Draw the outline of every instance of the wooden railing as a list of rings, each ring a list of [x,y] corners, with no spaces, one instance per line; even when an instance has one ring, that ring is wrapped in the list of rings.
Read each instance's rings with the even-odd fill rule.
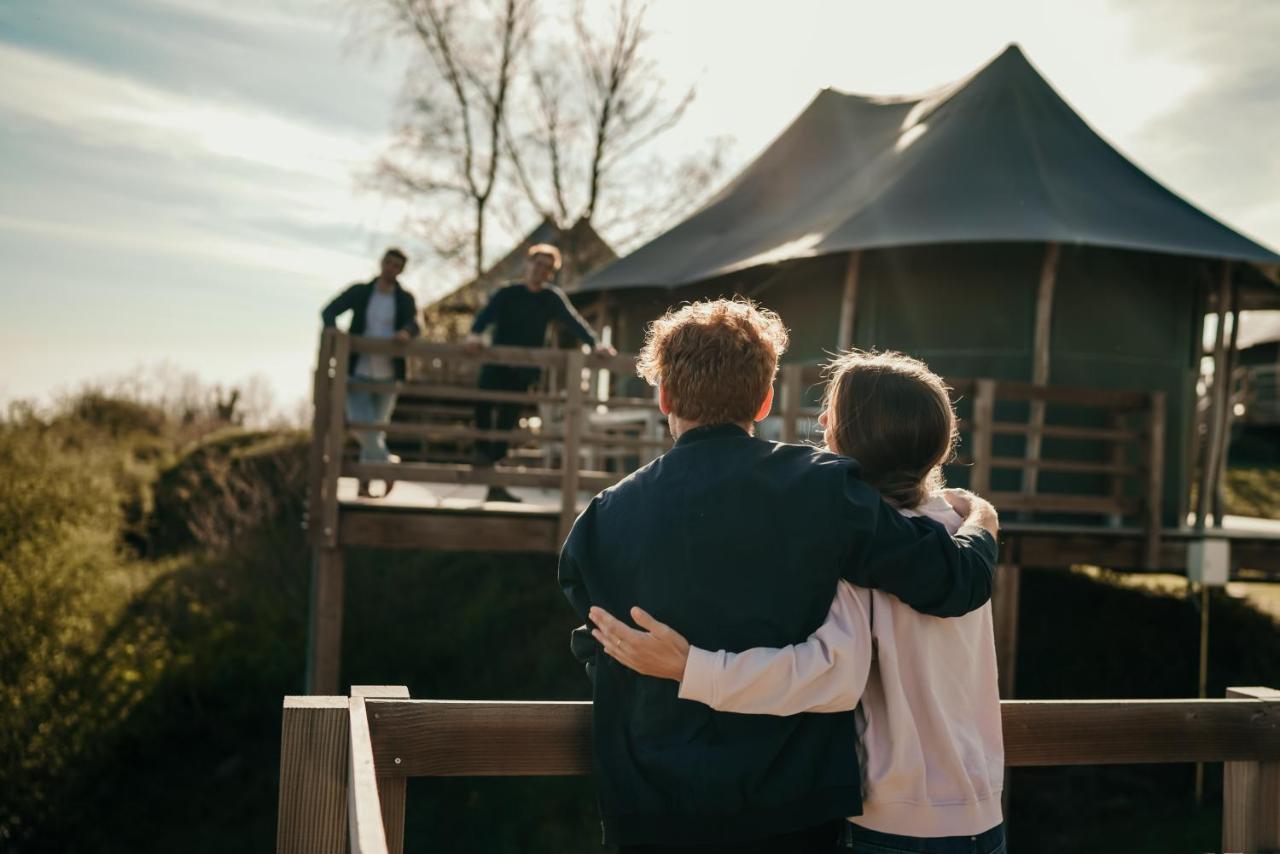
[[[1146,568],[1157,568],[1160,561],[1166,408],[1164,392],[1144,392],[1037,385],[1004,380],[949,378],[960,419],[961,440],[959,455],[948,467],[948,476],[967,475],[969,489],[989,498],[1001,512],[1103,517],[1107,526],[1117,526],[1127,519],[1144,534]],[[781,437],[783,441],[815,440],[817,408],[813,404],[813,391],[822,381],[818,366],[789,365],[781,370]],[[1021,473],[1018,488],[1003,487],[993,472],[1008,470]],[[1022,440],[1017,451],[1001,450],[1000,444],[1009,437]],[[1052,483],[1045,473],[1069,475],[1070,483]]]
[[[339,536],[337,486],[339,478],[559,489],[561,537],[575,519],[580,493],[603,489],[669,447],[671,442],[651,391],[637,389],[634,354],[601,357],[573,350],[492,347],[475,352],[458,345],[357,338],[330,329],[323,336],[315,380],[310,527],[317,547],[335,549]],[[1141,528],[1147,568],[1159,565],[1165,444],[1165,401],[1163,393],[1044,386],[1000,380],[951,378],[964,437],[948,476],[966,476],[970,488],[989,497],[1001,511],[1022,514],[1023,521],[1055,516],[1101,517],[1102,526]],[[455,444],[467,450],[478,440],[507,440],[520,452],[507,464],[485,467],[423,459],[381,465],[343,459],[348,430],[384,430],[390,438]],[[779,376],[777,413],[762,425],[761,434],[784,441],[817,441],[815,391],[822,379],[818,366],[787,364]],[[393,392],[429,412],[431,402],[450,405],[462,418],[451,424],[395,421],[389,424],[349,423],[343,402],[350,390]],[[407,357],[424,368],[406,381],[354,382],[346,372],[347,360],[354,352]],[[543,374],[538,386],[529,392],[476,389],[474,380],[483,364],[535,367]],[[538,415],[523,429],[478,429],[468,414],[482,403],[519,405]]]
[[[339,477],[509,487],[540,487],[560,490],[562,534],[576,517],[579,491],[596,492],[622,478],[633,466],[655,456],[671,445],[654,397],[626,393],[627,380],[635,377],[635,355],[602,356],[571,350],[488,347],[474,352],[460,345],[364,338],[329,330],[323,335],[315,378],[312,464],[314,473],[310,505],[316,544],[331,548],[337,544],[337,484]],[[361,423],[348,421],[344,404],[348,391],[389,392],[403,398],[446,402],[469,409],[479,404],[514,404],[539,412],[538,427],[505,430],[480,429],[472,424]],[[495,439],[538,454],[538,463],[489,467],[438,463],[425,460],[378,464],[346,460],[343,452],[349,430],[378,430],[390,436],[467,443]],[[352,354],[375,354],[407,357],[434,366],[423,381],[356,381],[347,375],[347,362]],[[475,376],[482,364],[538,368],[542,375],[537,388],[529,391],[502,391],[438,382],[439,376]],[[583,466],[611,459],[613,470]],[[450,365],[471,367],[467,372],[447,370]]]
[[[1238,404],[1241,411],[1238,420],[1246,424],[1265,426],[1280,426],[1280,364],[1243,365],[1236,369],[1234,392],[1232,396],[1233,404]]]
[[[504,702],[410,700],[404,686],[354,687],[350,697],[285,697],[283,714],[277,852],[323,854],[353,851],[368,854],[403,851],[406,779],[427,776],[580,776],[591,772],[591,704],[584,702]],[[1010,767],[1161,763],[1224,762],[1223,851],[1248,852],[1280,848],[1280,691],[1264,688],[1232,688],[1223,700],[1119,700],[1003,701],[1002,708],[1006,764]]]

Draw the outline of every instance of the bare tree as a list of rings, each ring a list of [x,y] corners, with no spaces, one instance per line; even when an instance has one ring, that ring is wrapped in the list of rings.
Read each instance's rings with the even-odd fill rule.
[[[720,173],[721,147],[695,152],[672,164],[646,154],[647,146],[679,122],[694,99],[694,87],[669,98],[656,62],[644,52],[651,35],[644,25],[647,7],[642,0],[613,0],[608,4],[566,0],[555,14],[542,12],[548,0],[488,0],[465,5],[458,0],[360,0],[380,4],[392,13],[398,34],[411,36],[429,62],[429,73],[412,66],[406,84],[406,114],[395,144],[380,163],[379,174],[392,189],[420,202],[418,214],[436,251],[445,259],[466,259],[477,277],[485,271],[485,240],[493,205],[503,214],[497,225],[515,237],[532,215],[548,217],[566,227],[580,219],[608,232],[616,246],[651,232],[671,214],[697,201]],[[462,220],[456,202],[468,203],[471,217]]]
[[[378,172],[393,189],[411,195],[446,196],[467,202],[473,219],[469,233],[472,265],[478,276],[484,269],[487,210],[501,174],[506,117],[514,78],[532,21],[532,0],[382,0],[401,32],[413,38],[432,65],[432,75],[411,74],[406,82],[410,108],[392,149],[382,160]],[[437,227],[433,243],[444,256],[457,256],[464,251],[459,228]]]

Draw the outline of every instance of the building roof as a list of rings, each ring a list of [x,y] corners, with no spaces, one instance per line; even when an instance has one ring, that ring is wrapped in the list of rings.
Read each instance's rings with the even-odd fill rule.
[[[1241,235],[1155,181],[1090,128],[1034,68],[1015,44],[969,77],[920,97],[880,98],[823,90],[771,145],[698,212],[624,258],[585,279],[577,289],[582,292],[637,287],[675,287],[767,264],[852,250],[942,243],[1053,241],[1248,262],[1275,275],[1280,255]]]

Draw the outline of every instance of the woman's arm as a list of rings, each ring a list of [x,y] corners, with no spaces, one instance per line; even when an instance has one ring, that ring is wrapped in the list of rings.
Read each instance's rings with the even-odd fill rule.
[[[839,712],[853,709],[861,698],[869,673],[872,649],[869,615],[864,598],[851,585],[841,582],[825,622],[803,643],[777,648],[758,647],[738,653],[713,652],[690,646],[679,633],[635,607],[631,616],[649,631],[633,630],[599,608],[592,608],[591,618],[598,628],[593,633],[609,656],[642,674],[680,680],[680,698],[701,702],[719,711],[783,716],[806,712]]]

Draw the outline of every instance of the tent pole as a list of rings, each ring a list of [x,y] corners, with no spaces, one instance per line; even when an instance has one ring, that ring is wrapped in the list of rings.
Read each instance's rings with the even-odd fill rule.
[[[1048,242],[1041,270],[1037,295],[1033,346],[1032,383],[1043,386],[1048,384],[1050,363],[1050,343],[1052,324],[1052,311],[1061,246],[1056,242]],[[1037,463],[1041,455],[1042,437],[1041,432],[1045,419],[1045,405],[1043,401],[1037,400],[1030,403],[1030,427],[1026,447],[1026,460]],[[1038,466],[1032,466],[1024,470],[1023,476],[1024,492],[1031,494],[1036,492],[1038,484]]]
[[[1217,318],[1213,356],[1214,360],[1214,375],[1206,421],[1206,433],[1198,488],[1195,527],[1196,531],[1203,532],[1210,508],[1222,426],[1221,410],[1225,405],[1223,374],[1226,370],[1225,345],[1225,317],[1230,299],[1231,264],[1224,260],[1215,308]]]
[[[840,353],[853,347],[853,336],[860,267],[861,250],[856,249],[851,251],[848,256],[840,314],[840,323],[838,331],[837,349]]]

